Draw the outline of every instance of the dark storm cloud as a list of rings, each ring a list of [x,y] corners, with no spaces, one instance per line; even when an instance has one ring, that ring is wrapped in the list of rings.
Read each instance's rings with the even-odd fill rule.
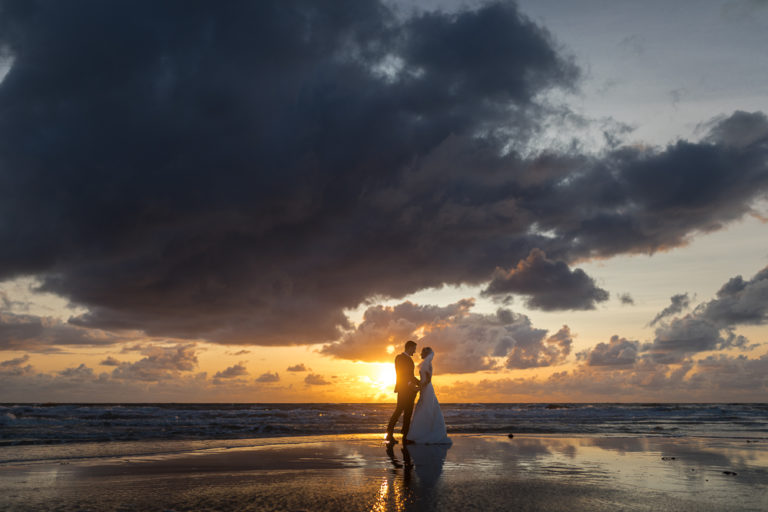
[[[721,117],[708,123],[709,128],[709,134],[707,140],[715,143],[719,143],[738,148],[743,148],[755,143],[765,142],[768,138],[768,118],[764,113],[760,112],[751,113],[742,111],[735,111],[731,117]]]
[[[548,34],[509,3],[492,3],[454,13],[426,13],[399,19],[385,6],[372,0],[348,0],[320,8],[312,1],[211,2],[0,2],[0,42],[14,62],[0,89],[0,279],[34,273],[45,289],[62,295],[89,310],[71,324],[91,328],[144,330],[149,335],[196,338],[228,343],[293,344],[336,340],[352,327],[342,311],[374,296],[400,297],[428,286],[487,283],[496,268],[514,269],[537,248],[565,267],[571,279],[586,285],[586,301],[553,302],[557,288],[525,293],[550,308],[592,306],[603,297],[589,277],[568,267],[582,258],[659,250],[685,243],[693,234],[717,229],[749,212],[751,202],[767,191],[765,115],[741,113],[710,123],[701,142],[680,141],[665,148],[613,147],[598,155],[550,151],[529,156],[529,143],[557,111],[542,100],[550,89],[576,89],[579,71]]]
[[[525,260],[520,261],[516,267],[508,271],[499,269],[494,273],[493,278],[482,294],[499,296],[511,293],[528,295],[526,305],[531,309],[554,310],[586,310],[595,309],[595,303],[606,301],[609,296],[608,292],[596,286],[595,282],[581,269],[571,270],[565,262],[549,260],[540,249],[534,249]]]
[[[391,360],[393,355],[387,351],[388,346],[394,346],[396,353],[400,351],[407,339],[417,339],[418,349],[429,346],[435,351],[435,364],[442,373],[467,373],[486,370],[496,370],[504,367],[516,369],[549,366],[562,363],[571,352],[572,338],[569,328],[565,326],[556,333],[548,337],[547,330],[535,328],[527,316],[501,308],[494,314],[471,313],[474,301],[466,299],[444,307],[405,302],[392,307],[378,306],[370,307],[364,314],[363,320],[354,331],[349,332],[338,342],[326,345],[322,348],[321,353],[345,359],[373,362]]]
[[[740,325],[759,325],[768,323],[768,267],[760,271],[747,282],[740,275],[730,279],[718,292],[716,298],[698,305],[690,314],[663,323],[657,328],[655,338],[650,350],[655,360],[667,363],[678,362],[689,355],[705,351],[731,348],[748,349],[753,347],[744,336],[736,334],[735,328]]]
[[[672,316],[680,313],[690,305],[690,299],[687,293],[673,295],[670,299],[671,304],[658,313],[648,325],[653,326],[665,317]]]
[[[286,344],[335,338],[347,322],[341,311],[375,293],[398,295],[449,278],[445,263],[419,281],[412,278],[419,263],[412,258],[422,234],[390,200],[372,206],[373,193],[385,186],[399,189],[408,168],[452,135],[470,137],[503,129],[524,137],[534,126],[523,112],[536,108],[532,98],[551,86],[570,86],[578,71],[555,51],[548,34],[519,14],[513,5],[494,5],[454,15],[430,13],[399,21],[379,2],[354,0],[321,9],[313,2],[232,2],[216,7],[207,2],[86,2],[75,4],[3,2],[2,41],[15,60],[0,90],[0,154],[3,197],[0,239],[7,248],[0,259],[0,276],[34,273],[43,276],[45,287],[90,308],[89,313],[74,320],[77,325],[108,328],[139,327],[151,333],[207,337],[218,341]],[[434,257],[443,248],[426,239],[424,258]],[[472,270],[477,279],[492,268]]]

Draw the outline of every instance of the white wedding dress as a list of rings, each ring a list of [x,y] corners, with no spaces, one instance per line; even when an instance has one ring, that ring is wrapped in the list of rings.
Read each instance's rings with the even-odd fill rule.
[[[409,430],[407,435],[407,439],[419,444],[453,444],[449,437],[448,439],[444,418],[442,413],[431,382],[421,388],[418,400],[415,406]],[[419,365],[420,378],[423,383],[427,380],[427,373],[432,373],[432,367],[431,363],[435,352],[431,352]]]

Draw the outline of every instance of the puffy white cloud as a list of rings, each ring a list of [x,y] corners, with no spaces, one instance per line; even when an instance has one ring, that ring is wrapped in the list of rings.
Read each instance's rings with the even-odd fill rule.
[[[406,340],[414,339],[420,347],[430,346],[435,352],[435,364],[442,373],[466,373],[503,368],[525,368],[549,366],[564,362],[571,350],[572,338],[569,328],[565,326],[552,336],[547,337],[547,330],[535,328],[527,316],[502,308],[494,314],[479,314],[470,312],[475,302],[469,298],[443,307],[404,302],[395,306],[374,306],[365,311],[362,322],[338,342],[323,346],[322,353],[345,359],[368,361],[390,361],[393,357],[386,349],[394,344],[398,351]]]

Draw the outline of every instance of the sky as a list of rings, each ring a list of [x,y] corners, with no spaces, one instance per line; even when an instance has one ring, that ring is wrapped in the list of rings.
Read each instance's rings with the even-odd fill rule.
[[[347,0],[328,4],[282,0],[255,2],[168,1],[60,2],[0,1],[0,402],[393,402],[394,357],[409,338],[434,349],[435,390],[441,402],[764,402],[768,386],[768,121],[768,2],[759,0],[653,1],[604,0],[492,2]]]

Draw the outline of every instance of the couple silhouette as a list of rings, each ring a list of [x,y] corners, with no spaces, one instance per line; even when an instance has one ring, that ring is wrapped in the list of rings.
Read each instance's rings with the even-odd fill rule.
[[[435,353],[430,347],[423,348],[421,352],[422,361],[419,366],[420,378],[416,378],[414,374],[415,365],[412,358],[417,348],[416,342],[410,340],[405,343],[404,352],[395,357],[397,404],[388,424],[386,438],[387,443],[391,445],[398,442],[394,437],[394,429],[401,415],[403,416],[402,431],[403,444],[450,444],[443,416],[432,385],[432,363]],[[414,402],[418,392],[419,399],[414,408]]]

